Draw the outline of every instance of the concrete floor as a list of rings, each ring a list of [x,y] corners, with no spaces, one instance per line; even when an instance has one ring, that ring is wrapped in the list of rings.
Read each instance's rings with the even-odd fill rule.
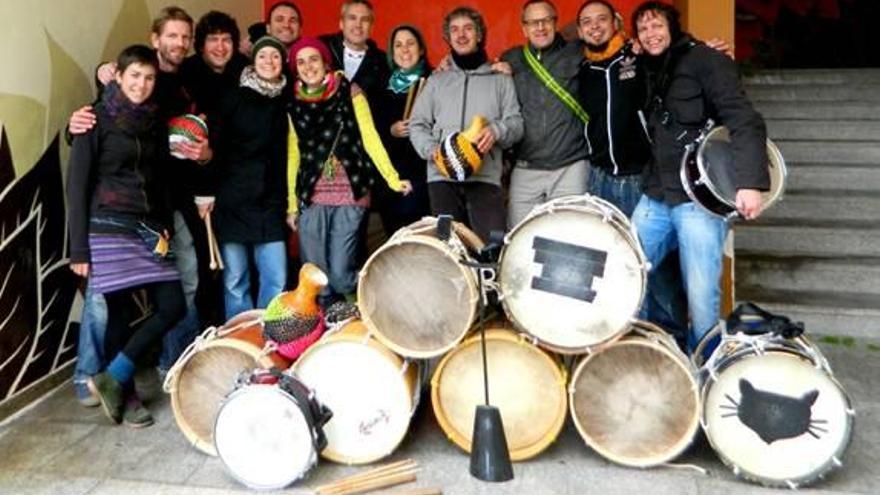
[[[99,495],[136,494],[213,495],[245,493],[249,491],[226,475],[220,461],[195,451],[177,430],[167,398],[159,390],[158,383],[146,384],[146,389],[152,389],[150,407],[156,418],[156,425],[142,431],[110,424],[98,408],[84,409],[76,401],[69,382],[28,410],[0,426],[0,495]],[[678,462],[696,464],[708,470],[707,476],[690,469],[657,468],[649,470],[626,469],[609,463],[585,447],[570,421],[556,442],[536,459],[514,465],[515,479],[503,484],[482,483],[468,476],[468,457],[446,440],[434,419],[429,407],[422,407],[414,419],[411,433],[391,459],[414,458],[423,466],[417,482],[382,493],[400,492],[413,487],[440,487],[445,494],[599,494],[712,495],[779,493],[737,480],[722,464],[701,437]],[[880,342],[855,341],[821,345],[857,410],[856,430],[842,468],[806,492],[821,494],[880,494]],[[307,478],[282,493],[311,494],[313,487],[361,470],[323,461]]]

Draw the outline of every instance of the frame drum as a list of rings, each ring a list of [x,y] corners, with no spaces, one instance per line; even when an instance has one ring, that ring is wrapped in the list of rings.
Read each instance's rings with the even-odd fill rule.
[[[640,307],[646,284],[646,261],[631,223],[622,212],[607,201],[588,195],[562,197],[538,206],[507,234],[499,262],[498,281],[502,304],[508,317],[517,329],[531,335],[539,345],[555,352],[566,354],[580,354],[595,346],[615,339],[627,330],[631,318]]]
[[[587,355],[578,363],[569,387],[571,413],[574,423],[587,445],[604,457],[619,464],[636,467],[648,467],[668,462],[682,453],[692,442],[699,426],[700,402],[695,369],[677,346],[673,338],[657,326],[643,321],[633,321],[630,332],[617,341],[602,347]]]
[[[479,295],[478,279],[474,269],[459,263],[465,260],[472,260],[468,252],[475,252],[482,248],[482,242],[471,230],[456,222],[448,241],[440,241],[435,234],[437,222],[435,218],[427,217],[399,230],[369,258],[360,274],[358,289],[358,305],[364,324],[380,342],[402,356],[416,358],[428,358],[438,356],[455,346],[469,330],[475,317]]]
[[[329,444],[320,454],[326,459],[347,464],[363,464],[378,460],[392,453],[407,433],[411,418],[418,403],[421,385],[418,363],[406,361],[369,336],[367,328],[361,321],[352,320],[337,331],[328,333],[317,343],[306,351],[294,365],[290,372],[315,391],[316,396],[334,412],[334,417],[323,427]]]
[[[250,310],[242,313],[231,319],[219,329],[210,327],[188,347],[168,372],[164,385],[165,391],[170,394],[172,409],[178,427],[190,443],[203,452],[213,456],[217,455],[213,439],[213,427],[222,399],[234,389],[237,376],[244,370],[259,367],[273,367],[286,368],[290,363],[276,353],[264,351],[265,341],[262,335],[262,320],[263,310]]]
[[[500,410],[512,461],[519,461],[534,457],[547,448],[558,436],[564,424],[566,413],[566,373],[559,359],[542,350],[511,330],[497,327],[486,329],[486,342],[490,389],[490,403]],[[459,447],[470,453],[476,405],[485,404],[481,346],[480,335],[476,334],[468,338],[440,361],[432,377],[431,398],[436,418],[446,435]]]

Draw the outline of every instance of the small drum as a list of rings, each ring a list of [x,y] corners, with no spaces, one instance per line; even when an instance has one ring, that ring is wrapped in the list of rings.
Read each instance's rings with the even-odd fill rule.
[[[511,330],[498,327],[486,329],[486,343],[490,385],[489,389],[490,403],[500,410],[511,460],[518,461],[534,457],[547,448],[558,436],[564,424],[567,404],[565,387],[567,375],[560,361]],[[481,345],[480,336],[475,334],[442,358],[433,375],[431,395],[433,409],[439,424],[446,434],[458,447],[470,453],[476,406],[485,404]]]
[[[290,363],[277,354],[264,349],[265,343],[262,333],[262,310],[251,310],[237,315],[220,328],[210,327],[186,349],[168,373],[164,385],[165,391],[170,394],[172,408],[177,425],[186,438],[198,449],[208,454],[216,456],[213,438],[213,427],[222,399],[234,389],[236,378],[242,371],[258,367],[273,367],[286,368]]]
[[[352,320],[339,330],[326,334],[320,341],[305,352],[292,368],[292,373],[315,391],[320,400],[334,411],[334,417],[324,428],[328,441],[327,447],[320,453],[325,459],[348,464],[361,464],[376,461],[392,453],[405,436],[419,398],[420,386],[419,364],[405,361],[370,336],[362,321]]]
[[[696,204],[711,214],[726,218],[733,218],[739,216],[736,207],[736,181],[733,152],[728,128],[721,126],[700,133],[694,142],[686,146],[681,165],[680,176],[684,190],[690,199]],[[787,169],[784,158],[776,145],[767,138],[766,149],[769,160],[767,165],[770,177],[770,189],[762,194],[763,209],[767,209],[783,196],[787,175]]]
[[[400,355],[415,358],[430,358],[444,353],[456,345],[468,331],[475,317],[479,295],[478,279],[474,270],[459,263],[464,260],[472,260],[469,251],[475,252],[482,248],[482,241],[471,231],[457,222],[447,242],[436,237],[437,219],[427,217],[398,231],[369,258],[360,274],[358,289],[358,306],[365,325],[379,341]]]
[[[571,413],[574,423],[587,445],[604,457],[619,464],[636,467],[648,467],[668,462],[682,453],[692,442],[699,425],[700,401],[695,369],[677,346],[673,338],[654,325],[643,321],[634,321],[629,333],[617,341],[602,347],[584,357],[577,365],[569,387]]]
[[[848,397],[833,375],[829,365],[817,347],[803,336],[791,339],[764,334],[750,336],[740,333],[730,335],[725,332],[719,345],[702,369],[703,428],[710,443],[723,462],[732,468],[737,476],[769,486],[796,488],[816,481],[835,468],[842,465],[842,456],[849,444],[854,424],[854,413]],[[719,324],[707,338],[722,331]]]
[[[641,305],[646,279],[646,261],[635,232],[627,217],[614,206],[598,197],[581,195],[558,198],[537,207],[507,234],[499,262],[498,282],[504,311],[517,328],[533,336],[539,345],[558,353],[577,354],[614,339],[627,330],[631,318]]]
[[[250,488],[264,490],[281,489],[301,478],[316,464],[319,451],[327,444],[321,427],[332,417],[330,411],[317,401],[309,389],[293,377],[281,373],[276,370],[259,370],[243,373],[235,390],[222,401],[214,426],[214,439],[217,452],[228,472],[235,478]]]

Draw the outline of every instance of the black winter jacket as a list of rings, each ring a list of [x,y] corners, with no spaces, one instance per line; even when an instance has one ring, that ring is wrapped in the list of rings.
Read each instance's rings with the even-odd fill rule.
[[[375,116],[384,110],[379,105],[383,90],[387,87],[390,76],[390,72],[386,52],[377,47],[373,40],[367,40],[367,51],[359,68],[350,82],[359,86],[365,93],[370,106],[371,113]],[[332,55],[333,69],[345,72],[343,34],[339,32],[334,34],[323,35],[319,37],[328,47]]]
[[[718,125],[725,125],[730,129],[736,172],[737,189],[769,190],[769,175],[766,165],[766,127],[763,119],[747,99],[740,84],[735,64],[726,56],[684,34],[662,56],[645,58],[648,81],[648,127],[652,140],[653,159],[645,173],[643,189],[648,196],[675,205],[689,201],[681,183],[679,173],[685,146],[694,140],[710,118]]]
[[[249,243],[266,243],[285,239],[285,217],[287,197],[286,172],[288,119],[282,97],[269,98],[249,88],[239,87],[224,98],[218,109],[214,132],[215,157],[210,166],[215,199],[214,225],[220,242]]]
[[[632,50],[632,45],[628,43],[607,60],[595,62],[587,60],[582,64],[579,75],[580,101],[589,115],[588,138],[591,165],[599,167],[610,175],[623,176],[642,173],[651,156],[650,144],[639,113],[644,106],[646,90],[645,72]]]

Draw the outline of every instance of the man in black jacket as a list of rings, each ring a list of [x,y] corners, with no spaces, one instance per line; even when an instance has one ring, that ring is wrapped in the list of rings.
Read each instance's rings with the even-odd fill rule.
[[[708,213],[692,202],[685,193],[678,173],[685,149],[710,119],[730,128],[736,173],[736,208],[746,220],[756,218],[761,212],[761,191],[769,188],[766,149],[766,128],[763,120],[747,100],[739,83],[736,67],[729,58],[695,40],[681,30],[678,13],[672,6],[659,2],[644,2],[633,14],[633,27],[644,50],[644,61],[648,86],[648,128],[652,141],[652,159],[644,173],[643,194],[633,215],[633,220],[648,261],[654,266],[678,246],[691,317],[691,330],[688,337],[691,347],[718,322],[720,307],[720,283],[723,245],[728,227],[725,219]],[[651,319],[650,308],[645,307],[643,317]],[[652,294],[648,295],[661,300],[666,294]]]

